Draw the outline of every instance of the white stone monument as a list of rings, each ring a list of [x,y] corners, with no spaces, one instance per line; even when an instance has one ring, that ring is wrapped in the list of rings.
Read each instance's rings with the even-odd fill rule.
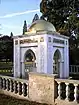
[[[25,35],[15,36],[14,39],[14,77],[19,77],[26,78],[27,74],[27,72],[36,72],[50,74],[57,74],[59,78],[68,78],[69,76],[69,48],[68,37],[63,35],[61,35],[58,33],[56,31],[55,27],[50,23],[44,20],[38,20],[33,23],[32,24],[28,30]]]

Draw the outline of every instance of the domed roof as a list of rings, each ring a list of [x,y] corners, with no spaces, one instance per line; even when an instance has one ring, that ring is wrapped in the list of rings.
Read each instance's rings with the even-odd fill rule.
[[[28,28],[28,32],[32,32],[41,31],[50,31],[54,32],[55,31],[56,33],[56,30],[53,24],[44,20],[38,20],[34,22],[33,22],[29,29]]]

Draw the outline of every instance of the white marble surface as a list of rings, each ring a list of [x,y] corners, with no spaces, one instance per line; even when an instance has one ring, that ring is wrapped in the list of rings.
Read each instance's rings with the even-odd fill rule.
[[[14,76],[16,77],[20,77],[21,74],[23,78],[24,76],[25,78],[25,67],[24,62],[25,58],[25,54],[27,51],[27,50],[31,49],[34,53],[36,57],[36,68],[37,66],[36,72],[46,73],[51,74],[53,74],[53,60],[54,54],[56,51],[57,49],[60,53],[60,60],[59,77],[62,78],[68,78],[69,76],[69,52],[68,37],[63,37],[63,35],[59,35],[55,34],[57,35],[53,34],[55,35],[46,34],[42,34],[42,36],[39,32],[39,35],[30,36],[30,35],[27,37],[23,36],[25,37],[18,37],[14,38]],[[27,43],[15,45],[15,40],[19,40],[17,41],[22,40],[29,38],[28,39],[32,38],[30,39],[37,38],[38,40],[38,42],[34,43]],[[44,42],[40,42],[40,38],[42,37],[44,38]],[[53,38],[59,40],[57,44],[57,42],[53,42]],[[65,42],[63,43],[59,43],[60,40],[62,40]],[[49,37],[51,38],[51,42],[49,41]]]

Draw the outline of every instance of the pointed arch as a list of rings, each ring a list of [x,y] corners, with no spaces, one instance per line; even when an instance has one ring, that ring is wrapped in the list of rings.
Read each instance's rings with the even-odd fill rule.
[[[56,49],[54,53],[54,54],[53,58],[60,59],[61,59],[61,51],[60,53],[59,49]]]
[[[37,71],[36,62],[36,57],[34,52],[30,49],[29,49],[25,52],[24,59],[24,65],[25,75],[28,76],[28,72],[36,72]]]
[[[34,52],[30,49],[28,49],[25,54],[24,57],[24,62],[32,62],[36,60],[36,57]]]
[[[60,75],[60,67],[61,57],[61,53],[59,49],[56,49],[53,56],[53,72],[54,74],[58,74],[59,77]]]

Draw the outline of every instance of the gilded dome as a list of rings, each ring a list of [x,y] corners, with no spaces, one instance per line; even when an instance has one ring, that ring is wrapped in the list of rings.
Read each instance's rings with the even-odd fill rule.
[[[32,32],[43,31],[49,31],[56,32],[56,30],[53,24],[44,20],[38,20],[34,22],[33,22],[29,29],[28,28],[28,32]]]

